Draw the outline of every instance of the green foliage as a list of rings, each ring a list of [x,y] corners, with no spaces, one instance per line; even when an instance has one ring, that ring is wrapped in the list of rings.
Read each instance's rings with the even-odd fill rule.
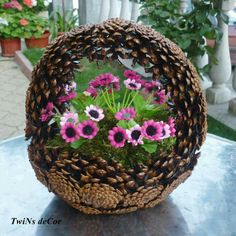
[[[74,28],[78,22],[78,17],[77,13],[75,16],[74,12],[78,10],[76,9],[71,10],[73,11],[65,11],[64,15],[63,12],[61,13],[58,11],[52,12],[49,19],[50,19],[50,30],[52,34],[52,38],[58,37],[57,36],[59,32],[67,32]]]
[[[204,54],[206,51],[210,56],[210,57],[214,58],[214,52],[209,47],[205,45],[205,41],[204,38],[209,39],[214,39],[217,41],[221,40],[222,34],[220,28],[212,23],[211,19],[217,17],[224,17],[224,20],[227,21],[227,17],[219,10],[218,4],[219,0],[208,0],[192,1],[192,5],[193,7],[192,11],[188,12],[184,14],[180,14],[180,0],[147,0],[142,2],[142,14],[139,19],[152,26],[156,30],[158,31],[181,47],[182,50],[187,53],[187,56],[191,59],[193,59]],[[217,61],[213,58],[213,62]]]
[[[45,50],[46,49],[37,48],[33,48],[31,49],[27,49],[23,51],[23,53],[29,60],[32,64],[32,65],[36,65],[42,56]]]
[[[233,141],[236,141],[236,127],[235,130],[232,129],[210,116],[207,117],[208,128],[208,132],[219,136],[222,137],[229,139]]]
[[[8,23],[6,24],[0,24],[0,37],[5,38],[29,38],[33,37],[38,38],[43,34],[47,26],[47,20],[44,18],[39,16],[32,12],[28,11],[19,11],[15,9],[7,9],[5,10],[1,9],[0,12],[0,18],[4,19]],[[19,21],[23,19],[29,23],[26,25],[22,25]]]

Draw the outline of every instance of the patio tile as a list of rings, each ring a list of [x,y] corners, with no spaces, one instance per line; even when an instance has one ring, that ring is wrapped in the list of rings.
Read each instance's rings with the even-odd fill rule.
[[[4,58],[0,57],[0,80],[1,86],[0,101],[0,140],[6,139],[12,137],[24,134],[25,122],[25,103],[26,91],[29,85],[29,81],[20,70],[17,64],[10,58]]]

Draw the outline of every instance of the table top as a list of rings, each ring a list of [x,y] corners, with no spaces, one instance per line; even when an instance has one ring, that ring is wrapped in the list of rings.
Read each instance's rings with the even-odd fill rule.
[[[17,138],[0,143],[0,180],[1,184],[0,197],[0,235],[19,236],[23,235],[28,236],[34,235],[41,236],[53,235],[106,236],[114,235],[125,236],[136,236],[175,235],[173,236],[196,235],[203,236],[207,235],[222,236],[227,235],[236,236],[236,143],[223,139],[213,135],[208,135],[205,143],[202,148],[202,155],[199,160],[198,164],[190,177],[182,184],[163,202],[153,208],[142,210],[124,215],[100,215],[96,216],[86,215],[77,211],[66,204],[47,190],[44,186],[37,181],[28,160],[27,153],[27,144],[22,137]]]

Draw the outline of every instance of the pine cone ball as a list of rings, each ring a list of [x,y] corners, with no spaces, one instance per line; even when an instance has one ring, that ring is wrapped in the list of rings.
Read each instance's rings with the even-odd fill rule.
[[[26,106],[26,138],[31,140],[28,149],[30,162],[39,181],[49,189],[73,207],[87,214],[118,214],[130,212],[142,208],[152,207],[163,200],[181,183],[190,176],[200,154],[199,150],[205,139],[207,127],[206,120],[206,104],[204,96],[200,88],[199,78],[194,67],[184,54],[179,47],[163,36],[149,27],[118,19],[112,19],[96,25],[87,25],[81,26],[59,37],[47,47],[43,57],[35,67],[32,74],[32,81],[27,91]],[[172,95],[176,116],[176,141],[173,151],[167,155],[161,155],[157,160],[150,160],[146,166],[140,166],[127,170],[119,163],[115,161],[108,161],[100,157],[88,157],[80,155],[74,150],[64,150],[60,147],[47,150],[46,143],[53,136],[55,131],[53,125],[41,122],[40,115],[48,102],[52,102],[61,113],[65,112],[66,106],[58,102],[58,98],[62,93],[66,82],[75,80],[73,71],[78,67],[78,62],[85,57],[92,61],[105,60],[132,59],[133,63],[137,63],[144,67],[145,71],[152,74],[152,80],[160,80],[163,75],[166,79],[164,88]]]

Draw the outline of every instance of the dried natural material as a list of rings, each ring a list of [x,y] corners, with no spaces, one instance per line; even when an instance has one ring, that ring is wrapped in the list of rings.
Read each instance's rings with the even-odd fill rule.
[[[28,149],[30,161],[39,181],[46,185],[49,189],[75,208],[89,214],[101,214],[124,213],[134,211],[140,208],[152,207],[164,199],[181,183],[190,175],[200,154],[199,150],[205,139],[206,133],[206,103],[199,85],[199,79],[194,67],[181,50],[172,42],[148,27],[117,19],[112,19],[98,25],[89,25],[81,26],[61,36],[48,46],[41,60],[34,69],[31,83],[27,92],[26,109],[26,139],[32,139]],[[172,152],[168,155],[162,154],[155,160],[149,160],[147,165],[138,165],[128,170],[119,163],[113,160],[109,161],[105,160],[101,157],[93,157],[79,156],[76,150],[66,150],[60,147],[48,150],[45,145],[50,137],[54,135],[54,127],[40,120],[40,115],[48,102],[53,102],[59,111],[63,112],[65,108],[57,99],[63,92],[64,85],[66,81],[75,79],[73,71],[78,67],[78,62],[83,56],[93,60],[115,60],[121,58],[128,58],[133,60],[133,64],[137,63],[143,66],[147,72],[151,72],[154,79],[166,78],[165,87],[171,93],[173,102],[172,106],[176,114],[176,143]]]

